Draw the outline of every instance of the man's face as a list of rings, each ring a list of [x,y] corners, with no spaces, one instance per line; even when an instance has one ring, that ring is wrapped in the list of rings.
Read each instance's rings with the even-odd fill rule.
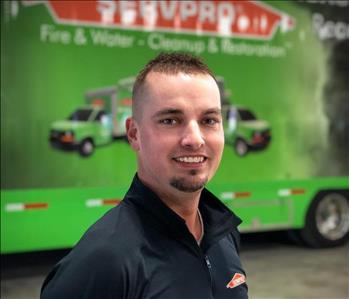
[[[184,192],[196,192],[202,189],[208,180],[212,178],[220,162],[224,145],[224,136],[222,122],[219,90],[216,83],[210,75],[189,75],[181,73],[174,75],[169,75],[152,72],[146,77],[146,91],[142,99],[140,117],[136,120],[128,120],[128,134],[132,147],[137,151],[138,161],[138,174],[141,180],[159,194],[172,194],[179,191]]]

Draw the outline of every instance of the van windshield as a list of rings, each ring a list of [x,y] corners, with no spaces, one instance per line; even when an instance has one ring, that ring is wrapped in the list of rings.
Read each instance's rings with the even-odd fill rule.
[[[69,116],[68,120],[77,121],[88,121],[89,118],[92,112],[92,109],[79,109],[74,112],[74,113]]]
[[[245,109],[238,109],[238,110],[240,117],[241,120],[244,121],[256,120],[256,116],[250,111]]]

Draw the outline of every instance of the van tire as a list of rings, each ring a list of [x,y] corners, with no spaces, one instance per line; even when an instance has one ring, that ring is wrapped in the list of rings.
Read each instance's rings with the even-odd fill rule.
[[[235,143],[234,148],[235,146],[235,150],[237,154],[237,155],[241,156],[241,157],[246,155],[248,151],[248,146],[246,142],[241,138],[238,138]]]
[[[79,147],[79,152],[81,156],[86,157],[87,157],[93,154],[94,150],[94,145],[93,141],[89,138],[85,138],[81,143]]]
[[[347,242],[349,238],[349,190],[326,190],[318,193],[313,200],[308,210],[306,217],[305,227],[300,230],[300,236],[306,245],[310,247],[317,248],[335,247],[336,246],[341,245]]]

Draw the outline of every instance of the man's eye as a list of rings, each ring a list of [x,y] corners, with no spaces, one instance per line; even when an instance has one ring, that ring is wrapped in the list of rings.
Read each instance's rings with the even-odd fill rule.
[[[213,126],[214,125],[220,122],[218,121],[220,120],[213,118],[206,118],[208,119],[204,119],[203,122],[205,125]]]
[[[174,125],[178,123],[179,122],[175,119],[171,119],[170,118],[166,119],[163,119],[158,122],[165,125]]]

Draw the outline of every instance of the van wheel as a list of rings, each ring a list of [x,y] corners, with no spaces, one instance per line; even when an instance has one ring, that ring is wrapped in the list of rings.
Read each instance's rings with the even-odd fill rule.
[[[244,140],[240,138],[238,138],[235,143],[235,149],[236,153],[240,156],[245,156],[247,154],[248,150],[248,146]]]
[[[81,143],[79,147],[79,151],[80,155],[86,157],[91,155],[94,151],[94,145],[91,139],[84,139]]]
[[[307,213],[305,227],[300,231],[300,235],[306,245],[316,248],[337,246],[343,244],[348,241],[349,235],[349,190],[335,190],[331,191],[320,191],[315,197]]]

